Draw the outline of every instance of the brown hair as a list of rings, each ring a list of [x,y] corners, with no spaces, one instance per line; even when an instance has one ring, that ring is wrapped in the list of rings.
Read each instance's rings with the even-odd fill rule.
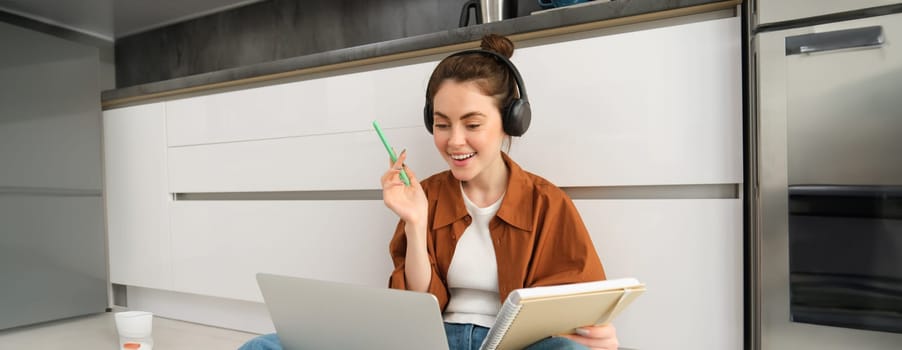
[[[426,95],[426,102],[431,104],[440,85],[448,79],[458,82],[475,82],[485,95],[493,97],[500,112],[503,106],[507,106],[516,96],[516,83],[510,69],[496,58],[485,54],[474,53],[462,55],[450,56],[441,61],[432,73],[427,86]],[[505,57],[509,58],[513,55],[514,47],[513,43],[506,37],[494,34],[487,34],[481,40],[481,49],[495,52]]]

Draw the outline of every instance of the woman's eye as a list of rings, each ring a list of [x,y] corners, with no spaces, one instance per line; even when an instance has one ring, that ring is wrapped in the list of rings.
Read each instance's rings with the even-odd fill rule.
[[[470,124],[466,126],[470,129],[475,129],[479,127],[481,125],[479,124]]]
[[[448,125],[446,124],[440,124],[436,123],[435,125],[434,123],[434,128],[440,129],[444,129],[448,127]]]

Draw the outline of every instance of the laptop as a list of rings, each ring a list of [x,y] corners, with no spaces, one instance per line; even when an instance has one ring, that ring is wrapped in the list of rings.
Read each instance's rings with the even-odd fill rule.
[[[282,345],[286,350],[335,349],[448,349],[443,321],[437,300],[432,294],[384,288],[378,288],[303,278],[257,273],[257,281]]]

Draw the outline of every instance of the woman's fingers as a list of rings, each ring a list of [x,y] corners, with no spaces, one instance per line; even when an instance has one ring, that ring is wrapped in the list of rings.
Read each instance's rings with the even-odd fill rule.
[[[591,349],[617,349],[619,345],[619,342],[616,335],[616,330],[613,325],[607,324],[609,325],[581,327],[576,330],[576,334],[560,335],[590,348]]]
[[[401,169],[402,166],[406,157],[406,149],[405,149],[401,151],[401,152],[398,156],[396,161],[392,161],[390,156],[389,159],[389,164],[390,168],[395,169]]]
[[[604,325],[583,327],[576,329],[576,333],[583,336],[593,338],[609,338],[616,337],[616,331],[615,327],[611,324]]]
[[[406,168],[404,162],[406,159],[407,154],[405,148],[400,154],[395,162],[390,162],[390,168],[384,175],[382,180],[383,188],[387,188],[389,184],[388,181],[402,183],[400,177],[400,173],[403,169],[410,177],[410,170]],[[389,180],[385,179],[388,178]]]
[[[386,171],[381,178],[382,187],[387,188],[392,185],[396,183],[402,183],[400,179],[400,170],[392,168]]]
[[[408,177],[411,182],[412,183],[418,180],[414,172],[410,168],[405,165],[407,164],[402,164],[404,170]]]
[[[381,181],[383,190],[395,185],[404,185],[400,177],[400,172],[404,170],[412,184],[417,183],[416,187],[419,186],[413,173],[404,163],[407,156],[406,149],[402,150],[395,162],[390,162],[390,168],[382,175]]]
[[[392,166],[393,169],[397,169],[399,170],[403,168],[404,166],[404,162],[406,159],[406,149],[400,153],[397,159],[397,160]]]
[[[619,343],[616,338],[610,339],[601,339],[591,338],[583,336],[572,334],[567,335],[559,335],[572,340],[592,350],[617,350],[619,346]]]

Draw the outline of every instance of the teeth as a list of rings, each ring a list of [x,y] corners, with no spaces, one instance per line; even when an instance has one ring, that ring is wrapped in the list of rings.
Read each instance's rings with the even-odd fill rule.
[[[475,155],[475,153],[470,153],[468,154],[457,154],[459,155],[452,154],[451,157],[452,158],[456,160],[464,160],[469,158]]]

